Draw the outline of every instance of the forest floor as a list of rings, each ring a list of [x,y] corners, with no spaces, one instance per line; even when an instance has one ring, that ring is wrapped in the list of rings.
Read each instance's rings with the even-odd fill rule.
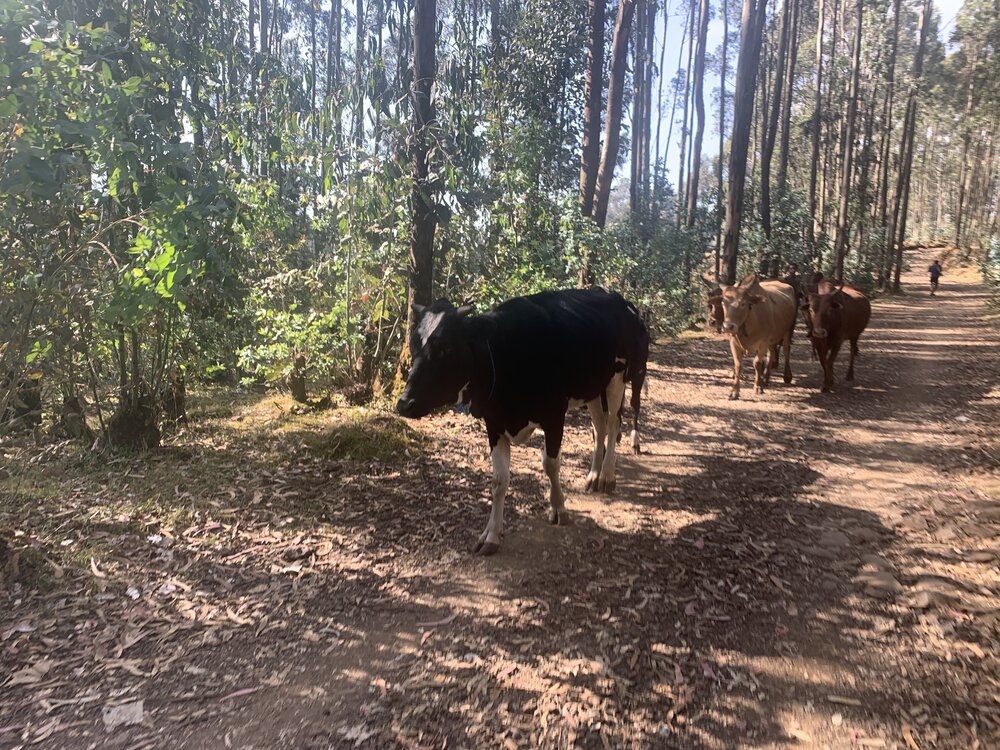
[[[346,408],[296,415],[283,397],[211,391],[191,397],[191,423],[147,457],[99,459],[54,441],[0,443],[0,530],[15,542],[0,580],[0,748],[596,748],[1000,748],[1000,336],[988,318],[987,293],[974,269],[948,266],[938,297],[926,293],[927,252],[914,256],[906,295],[877,302],[852,385],[842,381],[847,361],[839,362],[837,392],[820,394],[820,372],[801,335],[793,348],[794,382],[728,403],[730,358],[723,338],[693,335],[655,347],[642,419],[643,455],[621,458],[617,492],[609,497],[582,492],[591,439],[582,413],[572,415],[563,464],[571,526],[550,527],[537,445],[514,449],[506,534],[499,554],[486,559],[469,553],[488,515],[489,463],[482,426],[456,412],[408,424],[386,413]]]

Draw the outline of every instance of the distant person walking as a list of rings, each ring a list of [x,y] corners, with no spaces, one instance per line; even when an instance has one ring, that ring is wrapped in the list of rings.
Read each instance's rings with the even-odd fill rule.
[[[930,276],[930,280],[931,296],[934,296],[938,287],[939,279],[942,274],[942,267],[939,260],[935,259],[934,261],[928,269],[928,272]]]

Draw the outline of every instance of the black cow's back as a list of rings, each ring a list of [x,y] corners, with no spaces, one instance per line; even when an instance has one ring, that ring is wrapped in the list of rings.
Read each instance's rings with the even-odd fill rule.
[[[594,288],[544,292],[509,300],[486,315],[496,323],[494,333],[490,337],[496,371],[496,397],[503,402],[515,401],[532,411],[545,408],[556,398],[588,400],[599,397],[615,372],[625,371],[627,379],[632,380],[631,370],[644,369],[646,362],[637,363],[641,350],[648,348],[645,329],[636,309],[617,294]]]

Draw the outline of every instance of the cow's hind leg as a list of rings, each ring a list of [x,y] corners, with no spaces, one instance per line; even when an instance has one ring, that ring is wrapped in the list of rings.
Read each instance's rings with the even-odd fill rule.
[[[855,374],[854,369],[855,360],[859,352],[857,339],[852,339],[850,342],[850,348],[849,363],[846,378],[847,381],[854,381]]]
[[[621,427],[621,406],[624,400],[625,388],[624,376],[620,373],[613,376],[605,391],[608,406],[607,417],[607,447],[601,467],[598,483],[598,491],[605,492],[612,492],[615,487],[616,447],[617,437]]]
[[[561,489],[559,476],[560,464],[560,454],[564,423],[560,421],[543,427],[545,439],[542,451],[542,465],[550,483],[550,489],[549,498],[551,507],[549,516],[550,524],[559,525],[566,523],[565,498]]]
[[[484,555],[492,555],[498,550],[503,529],[504,502],[510,479],[510,444],[506,436],[490,434],[490,438],[493,473],[491,482],[492,502],[490,516],[486,527],[480,536],[474,551]]]
[[[765,390],[766,381],[769,368],[768,360],[770,359],[771,353],[770,349],[762,347],[756,351],[753,361],[755,372],[755,379],[754,383],[756,393],[763,394]]]
[[[784,364],[783,380],[786,384],[791,383],[793,376],[790,361],[790,354],[793,334],[790,330],[786,335],[782,343],[784,350],[785,366]]]
[[[592,420],[595,445],[591,467],[585,482],[585,490],[590,491],[596,491],[598,487],[598,482],[600,475],[600,470],[605,454],[605,443],[607,432],[607,419],[602,403],[602,398],[598,397],[586,403]]]

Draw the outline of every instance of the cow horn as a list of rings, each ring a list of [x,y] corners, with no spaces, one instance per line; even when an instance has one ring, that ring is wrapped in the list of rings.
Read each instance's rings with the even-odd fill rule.
[[[758,276],[756,272],[753,272],[744,277],[740,282],[738,286],[748,286],[753,284],[758,281]]]
[[[411,308],[413,312],[415,318],[421,316],[425,310],[427,306],[416,303],[412,303]]]
[[[470,315],[474,312],[474,307],[471,305],[462,305],[457,310],[458,315],[464,317]]]

